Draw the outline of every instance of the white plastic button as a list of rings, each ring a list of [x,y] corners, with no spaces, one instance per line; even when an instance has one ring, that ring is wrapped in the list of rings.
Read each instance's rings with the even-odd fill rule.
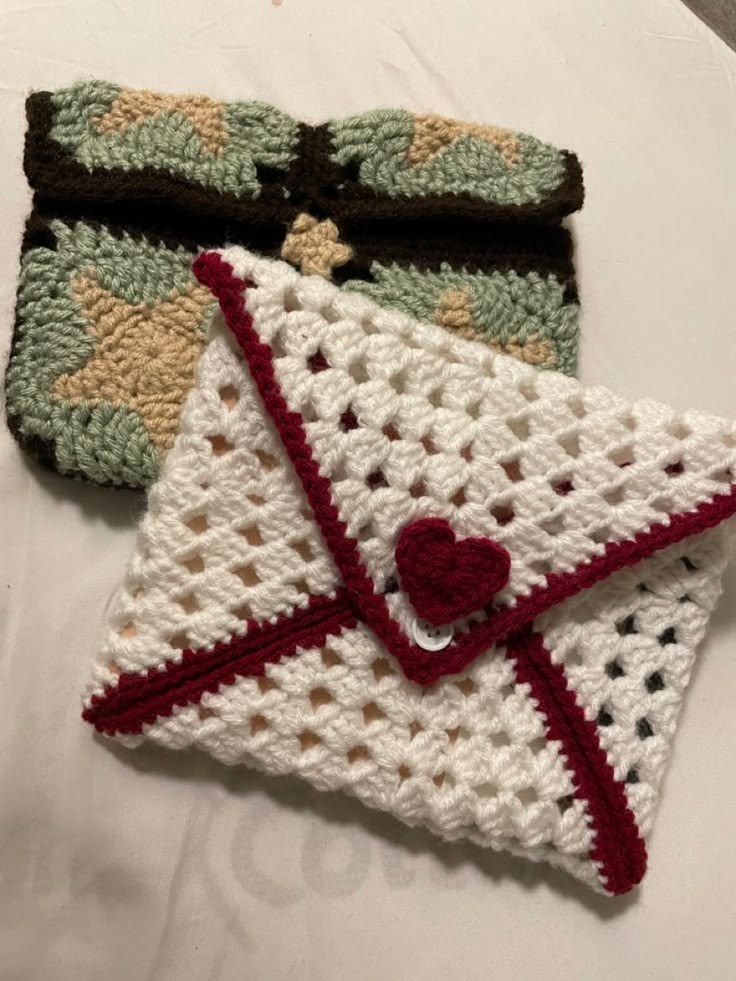
[[[435,626],[424,620],[414,619],[412,626],[412,633],[415,641],[420,648],[427,651],[441,651],[452,642],[454,631],[451,624]]]

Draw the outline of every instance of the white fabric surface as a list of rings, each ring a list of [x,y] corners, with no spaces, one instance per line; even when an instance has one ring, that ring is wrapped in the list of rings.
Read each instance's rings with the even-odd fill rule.
[[[130,549],[142,498],[80,485],[42,471],[19,452],[3,426],[0,445],[0,979],[212,979],[527,978],[719,978],[732,976],[734,845],[736,694],[736,573],[732,568],[689,694],[650,849],[650,872],[640,891],[619,901],[589,895],[562,874],[465,846],[448,846],[340,796],[322,795],[297,782],[226,769],[198,754],[166,754],[149,747],[130,753],[97,741],[79,719],[79,696],[97,640],[102,614]],[[0,298],[2,350],[9,346],[19,241],[29,196],[21,171],[22,102],[28,88],[54,88],[86,75],[175,92],[190,90],[224,98],[262,98],[302,117],[316,119],[393,104],[521,128],[579,153],[586,171],[587,205],[574,222],[584,315],[581,379],[606,384],[626,396],[650,395],[675,404],[734,416],[736,217],[735,56],[677,0],[579,0],[441,3],[437,0],[259,0],[224,4],[16,0],[0,4],[0,166],[3,179]]]

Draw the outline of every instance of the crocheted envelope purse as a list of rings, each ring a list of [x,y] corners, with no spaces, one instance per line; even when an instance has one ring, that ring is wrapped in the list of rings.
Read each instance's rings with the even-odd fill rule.
[[[288,260],[304,272],[321,275],[460,334],[475,337],[538,367],[574,372],[578,338],[578,306],[570,235],[559,221],[582,204],[582,178],[577,158],[522,133],[399,110],[378,110],[316,126],[300,123],[276,108],[257,102],[220,103],[203,96],[178,96],[128,89],[98,81],[29,96],[25,170],[34,193],[34,208],[24,240],[15,337],[7,378],[7,412],[15,437],[45,463],[62,472],[103,484],[144,487],[155,478],[161,458],[172,444],[182,403],[214,308],[191,276],[191,261],[202,246],[233,240]]]
[[[268,260],[235,248],[203,254],[195,274],[217,294],[232,335],[216,321],[174,446],[154,487],[121,593],[112,610],[83,714],[99,731],[136,745],[143,737],[173,749],[196,745],[222,761],[299,775],[320,789],[342,789],[412,825],[560,865],[592,887],[615,895],[629,890],[645,873],[645,846],[694,653],[719,593],[730,517],[736,510],[736,427],[695,411],[680,414],[651,400],[629,404],[602,388],[587,388],[557,372],[540,373],[510,358]]]

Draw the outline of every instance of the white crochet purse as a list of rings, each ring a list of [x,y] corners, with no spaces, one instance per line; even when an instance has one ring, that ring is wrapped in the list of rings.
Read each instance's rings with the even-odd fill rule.
[[[229,329],[216,320],[173,448],[153,489],[122,591],[110,615],[83,716],[100,731],[133,745],[145,738],[173,749],[196,745],[222,761],[299,775],[320,789],[342,789],[408,823],[561,866],[597,890],[619,895],[638,883],[646,868],[645,846],[694,653],[718,596],[735,499],[736,428],[728,422],[644,400],[632,404],[555,372],[538,373],[528,366],[289,268],[233,248],[200,256],[195,274],[218,295]]]

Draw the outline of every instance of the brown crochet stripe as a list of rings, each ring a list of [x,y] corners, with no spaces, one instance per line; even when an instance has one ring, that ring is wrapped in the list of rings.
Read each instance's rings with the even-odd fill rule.
[[[300,123],[298,155],[286,172],[260,167],[257,174],[262,184],[261,195],[254,201],[195,185],[181,178],[148,166],[132,172],[114,168],[91,172],[50,136],[54,113],[50,92],[33,93],[26,101],[27,130],[24,158],[25,173],[32,188],[41,197],[90,203],[124,199],[158,209],[162,200],[192,215],[234,221],[290,223],[300,211],[308,210],[318,216],[325,214],[336,220],[454,216],[485,221],[513,219],[518,222],[554,222],[581,207],[583,199],[582,169],[575,155],[565,151],[566,175],[561,185],[541,202],[510,206],[491,205],[468,194],[429,195],[413,198],[384,198],[356,182],[350,168],[339,167],[329,157],[331,146],[328,125],[310,126]],[[284,197],[285,187],[291,195]]]
[[[452,267],[473,272],[513,270],[522,275],[528,272],[555,276],[566,288],[565,302],[577,301],[571,236],[568,230],[559,226],[524,226],[514,223],[493,223],[488,226],[446,219],[440,224],[419,220],[397,223],[344,222],[341,227],[342,239],[350,244],[355,254],[350,262],[334,270],[334,279],[339,285],[349,279],[371,279],[370,267],[373,262],[405,266],[416,265],[424,271],[434,271],[449,262]],[[21,253],[33,247],[55,248],[55,238],[47,223],[56,218],[70,224],[82,219],[88,224],[102,226],[115,237],[142,238],[174,248],[182,246],[194,252],[229,242],[278,259],[286,228],[276,224],[265,225],[200,218],[195,220],[177,209],[162,206],[157,209],[131,207],[130,203],[113,201],[95,205],[52,201],[37,197],[26,226]]]

